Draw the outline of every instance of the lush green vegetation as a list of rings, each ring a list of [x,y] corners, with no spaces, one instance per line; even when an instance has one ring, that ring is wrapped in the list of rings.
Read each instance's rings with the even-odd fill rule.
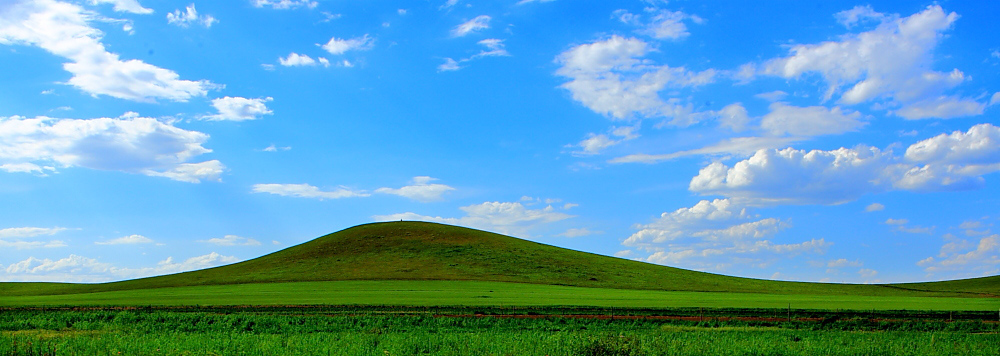
[[[293,282],[394,280],[399,281],[470,281],[522,283],[616,289],[699,292],[762,293],[781,295],[870,296],[889,297],[997,297],[1000,293],[1000,276],[958,281],[911,284],[865,285],[786,282],[731,277],[668,267],[570,250],[477,230],[439,224],[418,222],[393,222],[361,225],[335,233],[255,259],[227,266],[178,274],[103,284],[31,283],[0,283],[0,296],[30,296],[118,291],[159,288]],[[0,302],[10,304],[10,299],[4,298]]]
[[[191,308],[171,310],[140,309],[126,310],[0,310],[0,355],[49,355],[72,354],[101,355],[204,355],[227,354],[260,355],[288,354],[295,355],[489,355],[743,355],[850,355],[867,354],[918,355],[991,355],[1000,348],[999,325],[980,320],[993,313],[964,313],[957,322],[944,319],[944,313],[913,314],[899,313],[862,315],[798,310],[789,319],[769,318],[772,313],[784,314],[784,310],[715,310],[706,312],[702,310],[617,310],[618,319],[609,319],[609,309],[570,309],[366,308],[286,308]],[[718,319],[718,315],[758,315],[742,319]],[[602,318],[562,315],[566,313],[599,314]],[[678,318],[655,318],[655,316],[679,314]]]
[[[869,296],[708,292],[662,291],[589,288],[515,283],[464,281],[332,281],[203,286],[132,290],[75,294],[32,296],[0,296],[0,306],[128,305],[132,306],[153,305],[309,305],[317,304],[338,305],[405,305],[428,306],[464,305],[479,306],[538,306],[549,305],[627,307],[785,308],[789,305],[798,309],[836,309],[879,310],[898,309],[921,310],[977,310],[996,311],[1000,306],[1000,300],[993,298],[928,297],[922,296]]]

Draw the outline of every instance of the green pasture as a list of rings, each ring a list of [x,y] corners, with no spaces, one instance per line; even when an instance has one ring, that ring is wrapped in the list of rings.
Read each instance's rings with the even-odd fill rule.
[[[469,281],[325,281],[176,287],[85,293],[79,294],[0,296],[0,306],[125,306],[244,305],[376,305],[431,306],[579,306],[638,308],[703,307],[710,308],[771,308],[881,310],[973,310],[988,311],[1000,309],[1000,299],[976,297],[945,297],[897,295],[863,296],[839,295],[664,291],[594,288],[517,283]]]
[[[915,320],[881,321],[859,318],[785,322],[763,321],[713,321],[629,319],[606,320],[556,317],[537,319],[482,317],[436,317],[429,314],[407,315],[386,315],[366,313],[328,314],[322,312],[276,313],[271,311],[251,312],[223,308],[209,311],[135,310],[6,310],[0,313],[0,355],[608,355],[993,355],[1000,346],[996,323],[974,320],[952,322]]]

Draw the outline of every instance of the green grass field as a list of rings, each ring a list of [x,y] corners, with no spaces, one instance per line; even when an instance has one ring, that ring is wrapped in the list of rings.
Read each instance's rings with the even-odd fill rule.
[[[497,282],[457,281],[332,281],[328,282],[301,282],[179,287],[40,296],[0,296],[0,306],[23,306],[122,305],[134,306],[149,305],[399,305],[426,306],[543,306],[547,305],[621,307],[783,308],[790,306],[797,309],[832,309],[887,310],[891,309],[924,310],[999,310],[1000,298],[939,297],[894,295],[870,296],[712,292],[661,291],[592,288]]]
[[[357,309],[263,309],[215,308],[208,309],[166,310],[149,309],[131,310],[4,310],[0,315],[0,355],[416,355],[993,355],[1000,346],[996,333],[1000,324],[973,319],[959,321],[919,320],[878,321],[867,318],[825,318],[821,321],[801,319],[793,321],[743,320],[611,319],[558,317],[534,318],[436,316],[439,310],[393,312],[389,310]]]
[[[357,226],[242,263],[178,274],[102,284],[39,283],[0,283],[0,311],[0,355],[280,355],[683,355],[993,355],[1000,346],[996,313],[1000,308],[1000,276],[929,283],[861,285],[770,281],[709,274],[574,251],[481,231],[431,223],[393,222]],[[648,318],[652,315],[675,315],[679,318]],[[590,317],[566,315],[582,311]]]

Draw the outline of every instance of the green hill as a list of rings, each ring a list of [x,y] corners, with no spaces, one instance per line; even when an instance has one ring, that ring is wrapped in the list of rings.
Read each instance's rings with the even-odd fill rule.
[[[0,294],[8,296],[43,295],[131,290],[172,287],[319,281],[386,280],[434,280],[508,282],[587,287],[641,290],[868,296],[975,296],[994,297],[1000,295],[1000,276],[944,282],[879,285],[865,285],[786,282],[741,278],[680,269],[570,250],[478,230],[426,222],[391,222],[360,225],[258,258],[226,266],[177,274],[102,284],[31,283],[0,283]]]

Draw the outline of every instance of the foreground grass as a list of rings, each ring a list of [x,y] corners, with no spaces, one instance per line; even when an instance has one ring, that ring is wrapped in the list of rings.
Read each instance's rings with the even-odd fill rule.
[[[697,307],[720,308],[771,308],[881,310],[978,310],[995,311],[1000,309],[1000,298],[988,298],[885,296],[810,295],[710,292],[660,291],[592,288],[497,282],[456,281],[328,281],[180,287],[73,294],[30,296],[0,296],[0,306],[120,305],[131,306],[157,305],[394,305],[428,306],[449,305],[484,306],[533,306],[550,305],[616,307]]]
[[[913,321],[889,323],[860,320],[840,320],[828,322],[699,322],[668,320],[607,320],[562,318],[520,319],[484,317],[434,317],[430,315],[310,314],[228,312],[126,311],[58,311],[6,310],[0,313],[0,355],[219,355],[418,355],[747,355],[993,355],[1000,346],[997,324],[975,321],[950,323]]]

